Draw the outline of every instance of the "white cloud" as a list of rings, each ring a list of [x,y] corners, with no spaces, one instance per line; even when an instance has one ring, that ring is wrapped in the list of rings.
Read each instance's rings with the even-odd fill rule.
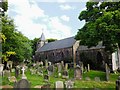
[[[68,10],[75,9],[73,7],[67,4],[63,5],[58,6],[62,9],[60,10]]]
[[[57,0],[58,3],[65,3],[67,1],[65,0]]]
[[[49,15],[45,15],[44,10],[39,7],[38,6],[35,2],[36,1],[32,0],[32,4],[29,3],[29,0],[20,1],[16,0],[8,0],[9,4],[8,14],[12,13],[11,12],[11,11],[15,13],[18,13],[12,18],[14,18],[16,26],[17,26],[18,31],[22,32],[22,33],[30,39],[34,39],[36,36],[37,38],[41,36],[42,30],[43,29],[44,29],[44,33],[47,39],[48,38],[53,38],[60,39],[68,37],[71,35],[71,28],[68,26],[63,24],[61,20],[62,19],[68,21],[69,21],[69,17],[65,16],[61,17],[61,19],[57,17],[49,17]],[[41,18],[41,22],[40,23],[36,23],[32,20],[34,19],[38,19],[36,18]],[[46,25],[45,23],[46,21]]]
[[[61,19],[68,22],[70,18],[68,16],[64,15],[60,17]]]

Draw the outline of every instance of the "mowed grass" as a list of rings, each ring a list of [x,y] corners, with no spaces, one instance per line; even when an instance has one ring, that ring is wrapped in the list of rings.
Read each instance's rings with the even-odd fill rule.
[[[113,73],[110,74],[110,79],[107,83],[107,81],[105,81],[105,72],[99,71],[90,70],[92,71],[84,73],[83,74],[82,80],[75,80],[74,87],[75,88],[110,88],[108,89],[113,88],[115,88],[116,84],[115,86],[115,81],[117,80],[120,75],[120,73],[115,74]],[[31,75],[30,71],[28,70],[29,71],[25,72],[25,74],[27,77],[27,78],[31,85],[31,88],[33,88],[38,85],[41,86],[45,84],[46,84],[48,83],[44,81],[44,77],[36,74]],[[49,83],[51,84],[51,88],[55,88],[54,87],[56,81],[61,81],[65,82],[67,80],[65,79],[60,78],[62,77],[57,77],[57,72],[55,72],[51,77],[50,75]],[[2,85],[10,85],[14,86],[14,83],[9,82],[7,77],[3,77],[2,80]],[[67,70],[69,71],[69,79],[73,79],[74,77],[74,70],[72,69]],[[101,82],[100,80],[100,83],[98,80],[98,82],[93,79],[96,77],[100,77]],[[88,77],[92,80],[89,81],[86,81],[85,78]],[[20,76],[16,79],[19,80],[21,79],[21,75],[18,75]],[[47,74],[46,70],[44,70],[44,74]],[[12,76],[14,76],[14,73],[12,73]]]

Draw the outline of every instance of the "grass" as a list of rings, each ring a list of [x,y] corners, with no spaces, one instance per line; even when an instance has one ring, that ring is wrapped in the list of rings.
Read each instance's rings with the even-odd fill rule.
[[[74,87],[77,88],[115,88],[115,82],[118,78],[119,75],[120,77],[120,73],[115,74],[111,73],[110,76],[110,81],[106,82],[108,81],[105,81],[105,72],[100,71],[96,71],[92,70],[89,72],[83,73],[83,79],[81,80],[75,80],[75,82]],[[43,76],[40,76],[36,74],[32,75],[31,74],[29,70],[26,72],[25,73],[27,77],[28,81],[30,81],[31,85],[32,88],[37,85],[41,85],[46,84],[46,83],[43,78]],[[49,82],[50,83],[52,88],[54,87],[55,82],[59,80],[64,82],[67,80],[60,78],[62,77],[55,77],[57,76],[57,72],[55,72],[54,75],[51,76]],[[14,83],[9,82],[7,77],[3,77],[2,80],[2,85],[12,85],[13,87]],[[69,69],[69,77],[71,80],[74,76],[74,71],[73,69]],[[96,82],[94,81],[94,77],[100,77],[101,82],[100,80],[100,82]],[[89,77],[91,79],[90,81],[86,81],[85,78],[85,77]],[[16,79],[19,80],[21,79],[21,75]],[[44,69],[44,74],[48,74],[47,73]],[[12,76],[14,76],[14,73],[12,73]],[[1,77],[0,79],[1,81]]]

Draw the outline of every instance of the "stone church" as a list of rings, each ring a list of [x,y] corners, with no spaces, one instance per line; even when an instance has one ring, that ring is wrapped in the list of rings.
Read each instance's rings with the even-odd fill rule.
[[[107,55],[107,54],[104,50],[105,47],[101,45],[103,44],[101,43],[100,43],[95,47],[87,48],[87,46],[79,45],[80,41],[76,41],[75,38],[76,37],[71,37],[60,40],[59,40],[52,42],[48,43],[45,38],[44,34],[42,32],[42,34],[37,44],[37,49],[35,53],[36,53],[35,55],[35,59],[38,61],[43,61],[43,63],[46,59],[47,60],[53,63],[57,63],[63,61],[65,62],[63,63],[72,63],[74,64],[74,68],[78,63],[79,65],[79,62],[83,62],[84,66],[87,66],[87,64],[90,64],[90,68],[93,69],[100,69],[100,70],[104,69],[105,62],[106,63],[109,65],[110,69],[114,71],[115,70],[117,70],[120,65],[120,63],[119,56],[117,51],[111,55]]]

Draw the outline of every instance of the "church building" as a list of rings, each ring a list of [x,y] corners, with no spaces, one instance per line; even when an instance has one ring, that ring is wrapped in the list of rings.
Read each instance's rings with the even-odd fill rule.
[[[81,62],[85,65],[83,66],[87,66],[87,64],[90,64],[91,69],[97,69],[101,70],[104,69],[105,65],[105,63],[107,63],[111,70],[114,71],[118,69],[119,66],[120,68],[120,64],[119,53],[117,51],[111,55],[109,55],[105,52],[104,48],[106,47],[102,46],[102,43],[100,43],[95,47],[87,48],[87,46],[79,45],[80,41],[78,41],[74,38],[76,37],[71,37],[59,40],[53,41],[55,42],[50,42],[48,43],[45,38],[44,34],[42,32],[42,34],[37,44],[37,49],[35,53],[35,57],[37,61],[43,61],[43,63],[46,59],[47,60],[53,63],[57,63],[63,61],[65,62],[63,63],[73,63],[74,65],[74,67]]]

